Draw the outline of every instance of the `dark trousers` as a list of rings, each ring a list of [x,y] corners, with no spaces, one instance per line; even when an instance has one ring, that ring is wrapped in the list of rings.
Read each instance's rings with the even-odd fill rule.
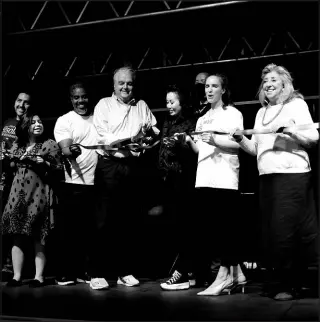
[[[239,211],[239,193],[237,190],[225,189],[201,188],[195,190],[194,200],[197,202],[192,209],[192,233],[185,235],[186,245],[188,245],[188,249],[184,248],[179,257],[179,263],[177,264],[182,272],[185,272],[188,262],[194,269],[197,276],[205,276],[209,274],[212,258],[220,256],[221,260],[221,265],[225,266],[236,265],[240,262],[239,253],[239,249],[241,249],[241,211]]]
[[[139,159],[134,157],[122,159],[99,157],[95,173],[95,185],[97,189],[96,198],[96,225],[93,260],[91,268],[91,273],[92,277],[123,276],[136,273],[136,267],[139,251],[139,239],[142,232],[140,228],[141,216],[140,211],[143,201],[143,195],[139,194],[140,190],[139,185]]]
[[[272,279],[274,283],[279,283],[281,288],[291,288],[301,283],[300,278],[303,277],[303,271],[307,269],[309,265],[317,264],[319,259],[318,254],[318,225],[315,207],[314,195],[311,178],[311,173],[296,174],[276,174],[262,175],[260,178],[260,187],[259,191],[260,205],[260,209],[262,217],[262,231],[264,254],[264,258],[267,265],[273,269]]]
[[[90,259],[93,235],[93,230],[95,221],[94,212],[94,195],[95,193],[93,185],[87,185],[62,183],[58,191],[59,195],[59,205],[56,220],[56,226],[58,242],[57,255],[57,276],[64,276],[78,277],[86,272],[88,268],[88,262]]]

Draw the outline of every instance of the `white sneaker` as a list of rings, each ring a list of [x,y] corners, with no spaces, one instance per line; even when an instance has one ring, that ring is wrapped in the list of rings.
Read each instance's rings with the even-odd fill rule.
[[[90,282],[90,286],[91,288],[96,290],[101,289],[105,289],[109,288],[109,285],[107,281],[103,278],[92,278]]]
[[[128,276],[120,277],[118,278],[117,283],[118,285],[122,285],[129,286],[129,287],[136,286],[140,284],[138,280],[132,275],[126,275]]]

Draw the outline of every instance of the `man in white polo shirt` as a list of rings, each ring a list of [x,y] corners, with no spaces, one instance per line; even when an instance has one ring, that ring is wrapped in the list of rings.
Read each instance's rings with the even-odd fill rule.
[[[96,144],[97,134],[93,122],[93,109],[89,103],[89,97],[86,88],[83,83],[75,83],[70,88],[70,98],[73,108],[73,110],[59,117],[55,125],[54,132],[55,139],[58,143],[65,157],[65,183],[60,187],[59,210],[57,218],[57,225],[59,244],[59,253],[57,281],[58,285],[65,285],[74,284],[76,280],[89,283],[90,279],[87,273],[88,269],[87,264],[90,257],[90,244],[92,241],[92,235],[95,222],[94,211],[94,173],[98,156],[95,150],[85,149],[76,144],[80,144],[88,146]]]
[[[99,155],[95,175],[95,183],[97,190],[97,197],[96,201],[97,209],[96,214],[99,221],[99,228],[96,234],[97,239],[94,245],[101,245],[100,249],[95,247],[97,253],[93,256],[95,271],[90,287],[94,289],[102,289],[110,287],[105,279],[106,270],[117,275],[117,285],[134,286],[139,285],[139,281],[133,276],[134,265],[137,260],[136,254],[139,250],[137,244],[137,235],[139,235],[139,211],[137,207],[139,203],[138,195],[139,173],[141,166],[139,158],[140,152],[135,152],[128,150],[108,151],[98,150]],[[114,72],[114,92],[111,97],[102,98],[95,107],[93,119],[98,135],[98,144],[111,145],[118,140],[127,139],[134,141],[145,134],[153,136],[158,135],[159,131],[156,127],[156,119],[144,101],[133,99],[133,90],[136,72],[129,67],[122,67]]]

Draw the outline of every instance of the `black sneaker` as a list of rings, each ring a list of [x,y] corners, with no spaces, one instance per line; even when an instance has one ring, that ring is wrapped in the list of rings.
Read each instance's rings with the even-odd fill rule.
[[[79,283],[87,283],[89,284],[91,280],[91,277],[87,274],[89,273],[85,273],[83,274],[78,276],[76,280]]]
[[[187,275],[185,276],[180,273],[176,270],[175,270],[171,278],[165,282],[160,284],[160,287],[165,290],[182,290],[189,289],[190,287],[190,285],[189,280]]]
[[[72,277],[66,276],[68,277],[60,277],[56,279],[56,283],[59,285],[64,286],[68,285],[72,285],[76,283],[76,279]]]

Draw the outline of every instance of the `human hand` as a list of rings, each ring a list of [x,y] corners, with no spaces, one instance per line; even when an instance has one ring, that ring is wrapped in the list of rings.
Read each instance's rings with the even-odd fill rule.
[[[241,142],[243,138],[243,134],[236,134],[236,131],[240,129],[239,128],[235,128],[231,130],[229,134],[229,138],[234,141],[238,143]]]
[[[166,147],[170,148],[174,147],[176,143],[176,139],[172,136],[173,137],[164,137],[163,139],[163,143]]]
[[[201,135],[201,140],[206,143],[212,145],[216,145],[215,140],[215,134],[206,132],[202,134]]]
[[[41,164],[45,162],[43,158],[44,157],[42,157],[38,155],[36,156],[36,160],[35,160],[37,164]]]
[[[272,132],[277,134],[279,136],[284,138],[288,138],[288,134],[290,136],[294,133],[294,129],[295,121],[292,119],[288,120],[290,121],[280,124],[282,125],[276,124],[271,127]]]
[[[69,149],[72,155],[72,157],[77,158],[82,152],[80,146],[75,144],[73,144],[69,146]]]

